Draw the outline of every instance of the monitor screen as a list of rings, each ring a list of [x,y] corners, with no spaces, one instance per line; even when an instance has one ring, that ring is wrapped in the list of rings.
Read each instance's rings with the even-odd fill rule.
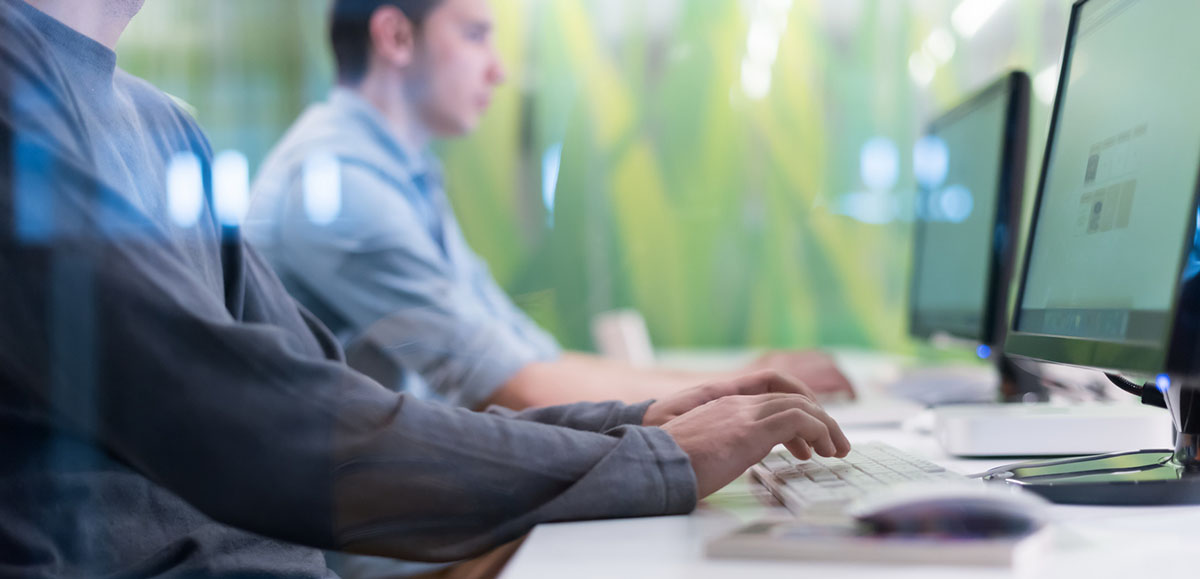
[[[1009,136],[1011,102],[1015,83],[1007,80],[936,121],[918,149],[922,154],[942,157],[945,162],[938,174],[923,176],[916,214],[917,225],[913,271],[911,327],[915,335],[924,336],[941,333],[960,338],[991,344],[992,288],[998,282],[996,228],[1000,225],[1002,188],[1005,184],[1006,140]]]
[[[1191,231],[1200,153],[1200,78],[1194,63],[1200,48],[1196,25],[1200,20],[1200,3],[1141,0],[1091,0],[1077,9],[1073,39],[1063,68],[1067,78],[1059,98],[1020,303],[1015,328],[1019,333],[1163,348],[1167,339],[1186,243]]]

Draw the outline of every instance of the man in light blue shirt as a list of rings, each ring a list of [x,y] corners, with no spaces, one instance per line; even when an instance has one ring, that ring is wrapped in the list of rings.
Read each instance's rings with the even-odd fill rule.
[[[439,166],[428,146],[431,139],[470,134],[506,75],[491,41],[493,18],[488,0],[336,0],[330,26],[340,83],[328,100],[307,111],[269,157],[256,182],[246,235],[267,257],[294,296],[327,324],[347,344],[350,365],[387,385],[417,395],[475,409],[494,404],[515,408],[601,400],[635,401],[662,396],[704,380],[729,376],[640,369],[587,355],[562,352],[554,340],[515,307],[465,240],[444,192]],[[744,370],[774,369],[797,376],[819,393],[853,391],[828,356],[812,352],[774,354]]]
[[[273,265],[295,297],[321,318],[351,349],[355,365],[395,388],[464,407],[481,408],[500,386],[529,364],[560,359],[558,344],[514,306],[492,278],[486,266],[467,245],[445,195],[437,160],[427,151],[414,152],[393,135],[385,118],[353,89],[336,88],[327,102],[308,110],[269,159],[257,181],[247,234]],[[331,194],[312,190],[323,158],[338,175],[341,202],[338,216],[326,224],[312,218],[312,202],[304,203],[305,195]]]

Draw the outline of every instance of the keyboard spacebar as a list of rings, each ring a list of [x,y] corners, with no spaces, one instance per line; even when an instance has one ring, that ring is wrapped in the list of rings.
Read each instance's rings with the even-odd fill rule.
[[[818,514],[836,514],[844,510],[847,505],[865,494],[862,490],[852,487],[844,487],[832,489],[817,487],[811,487],[799,489],[791,485],[781,485],[779,491],[780,497],[787,508],[795,513]]]

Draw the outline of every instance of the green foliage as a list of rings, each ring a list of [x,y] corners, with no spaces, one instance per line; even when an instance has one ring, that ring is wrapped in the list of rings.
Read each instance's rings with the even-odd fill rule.
[[[657,347],[846,346],[912,350],[904,335],[909,224],[867,225],[836,212],[843,195],[863,189],[858,174],[860,146],[875,135],[889,137],[904,151],[916,138],[924,119],[1007,67],[1023,66],[1033,72],[1056,57],[1058,45],[1045,41],[1043,0],[1022,0],[1012,48],[987,48],[1008,55],[981,72],[961,56],[941,71],[928,91],[916,88],[908,76],[908,57],[934,26],[945,25],[954,2],[909,3],[886,0],[794,0],[775,60],[770,91],[761,101],[745,96],[741,73],[755,0],[492,0],[498,16],[497,43],[509,66],[509,78],[483,127],[474,137],[442,146],[451,196],[470,241],[517,300],[569,347],[588,348],[591,316],[611,309],[636,308],[645,314]],[[306,104],[324,96],[330,78],[322,25],[327,0],[176,0],[148,3],[121,47],[122,65],[192,104],[219,149],[239,148],[256,164]],[[543,157],[561,145],[562,154],[552,212],[544,201]],[[848,29],[831,26],[832,8],[855,12]],[[911,180],[905,170],[895,196],[902,205]],[[1045,108],[1035,110],[1034,135],[1044,130]]]
[[[479,183],[479,149],[507,161],[487,164],[488,170],[527,165],[520,197],[540,199],[539,152],[562,142],[564,151],[552,227],[520,237],[515,269],[495,268],[513,291],[532,294],[539,303],[533,310],[570,345],[587,346],[589,317],[607,309],[633,307],[645,313],[657,344],[667,346],[802,345],[892,345],[902,333],[904,229],[866,226],[829,212],[831,185],[818,16],[812,2],[796,5],[780,47],[773,89],[768,99],[753,102],[741,93],[740,72],[748,25],[743,3],[729,0],[683,3],[674,28],[664,37],[633,27],[617,43],[606,42],[597,29],[597,4],[574,0],[535,3],[523,52],[533,56],[513,72],[515,78],[536,79],[525,99],[533,121],[496,114],[479,136],[445,150],[450,174]],[[515,263],[496,219],[497,207],[546,209],[513,199],[504,174],[491,174],[492,186],[453,186],[457,208],[476,247],[493,263]],[[525,129],[533,151],[531,164],[510,138],[529,122]],[[645,22],[645,6],[626,3],[628,22]],[[549,220],[523,217],[524,224],[536,227]]]

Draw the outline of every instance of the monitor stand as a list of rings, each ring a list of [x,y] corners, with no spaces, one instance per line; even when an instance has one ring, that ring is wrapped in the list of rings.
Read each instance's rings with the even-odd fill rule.
[[[1017,363],[1010,357],[997,350],[997,358],[996,365],[1000,380],[1000,402],[1007,403],[1027,403],[1048,402],[1050,398],[1048,390],[1042,381],[1042,377],[1036,370],[1025,367]]]
[[[1060,460],[1030,462],[993,469],[982,476],[984,480],[1024,488],[1059,504],[1144,506],[1149,505],[1200,505],[1200,423],[1200,382],[1184,382],[1167,390],[1166,397],[1177,431],[1175,450],[1140,451]]]

